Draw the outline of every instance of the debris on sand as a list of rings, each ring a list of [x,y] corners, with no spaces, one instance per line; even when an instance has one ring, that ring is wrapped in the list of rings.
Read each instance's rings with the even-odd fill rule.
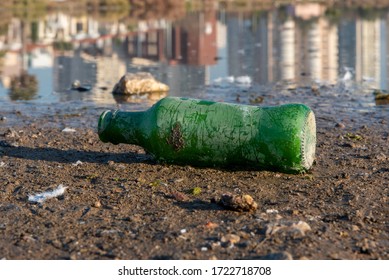
[[[175,191],[171,193],[171,197],[178,201],[182,202],[189,201],[189,197],[185,194],[181,192],[177,191]]]
[[[239,242],[240,240],[240,236],[239,236],[235,234],[227,234],[221,237],[221,242],[224,243],[234,244]]]
[[[149,93],[158,92],[165,92],[169,91],[169,87],[166,85],[156,80],[150,73],[144,72],[140,72],[135,74],[131,73],[128,73],[122,77],[119,81],[114,87],[113,94],[119,94],[128,95]]]
[[[212,222],[207,222],[204,226],[205,229],[209,229],[212,230],[220,226],[216,223]]]
[[[74,166],[82,165],[84,163],[82,161],[78,160],[74,163],[71,164]]]
[[[71,86],[71,90],[83,92],[85,91],[89,91],[93,88],[92,87],[91,85],[82,85],[80,81],[79,80],[75,80],[72,84]]]
[[[228,209],[236,211],[244,212],[255,211],[258,207],[257,203],[254,200],[250,195],[244,194],[235,195],[229,194],[223,194],[220,199],[213,199],[212,202],[216,203]]]
[[[296,238],[302,237],[305,236],[306,232],[310,231],[312,229],[311,228],[308,223],[307,223],[303,221],[297,221],[299,222],[289,223],[269,223],[266,229],[266,234],[267,236],[271,236],[277,233],[278,232],[284,232],[289,234]]]
[[[72,128],[66,127],[61,131],[67,133],[71,133],[76,132],[76,130]]]
[[[202,191],[203,190],[199,187],[195,187],[189,191],[189,193],[195,196],[200,195]]]
[[[51,191],[48,191],[29,196],[28,201],[38,203],[42,203],[48,199],[57,197],[63,195],[67,187],[66,187],[61,184],[57,186],[57,188]]]

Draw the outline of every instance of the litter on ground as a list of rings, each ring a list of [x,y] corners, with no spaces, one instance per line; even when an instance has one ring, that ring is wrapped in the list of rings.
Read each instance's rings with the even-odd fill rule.
[[[48,191],[40,193],[34,195],[30,195],[28,199],[31,202],[42,203],[48,199],[57,197],[63,195],[67,187],[66,187],[61,184],[57,186],[57,188],[51,191]]]

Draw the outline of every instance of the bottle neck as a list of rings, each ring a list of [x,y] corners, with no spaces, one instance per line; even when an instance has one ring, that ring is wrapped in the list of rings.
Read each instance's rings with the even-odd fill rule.
[[[145,116],[145,112],[124,112],[118,110],[114,111],[106,111],[101,114],[99,119],[98,126],[98,133],[101,141],[106,142],[110,142],[114,144],[125,143],[133,144],[138,145],[143,141],[144,135],[141,125],[143,121]]]

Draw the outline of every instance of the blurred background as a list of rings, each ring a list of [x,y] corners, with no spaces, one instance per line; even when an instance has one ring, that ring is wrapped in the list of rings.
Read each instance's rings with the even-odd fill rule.
[[[170,86],[169,95],[197,97],[225,101],[251,103],[262,103],[262,97],[271,91],[305,89],[314,92],[316,88],[334,86],[351,91],[360,92],[377,89],[388,90],[389,10],[389,1],[330,1],[198,0],[10,0],[3,1],[0,10],[0,102],[28,101],[34,103],[52,103],[78,101],[95,104],[114,104],[127,101],[115,99],[111,93],[113,86],[127,72],[150,72],[156,79]],[[76,80],[91,86],[91,91],[71,91],[70,86]]]

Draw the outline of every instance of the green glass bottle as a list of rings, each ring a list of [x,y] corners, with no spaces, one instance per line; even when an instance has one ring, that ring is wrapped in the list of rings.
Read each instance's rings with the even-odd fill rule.
[[[263,107],[215,102],[187,98],[167,97],[159,101],[146,111],[140,112],[106,111],[101,114],[98,125],[98,133],[101,140],[115,144],[124,143],[140,145],[157,159],[165,162],[189,165],[222,167],[231,166],[239,166],[259,169],[276,170],[293,173],[306,171],[311,168],[315,157],[316,137],[316,126],[314,114],[309,107],[301,104],[290,104],[272,107]]]

